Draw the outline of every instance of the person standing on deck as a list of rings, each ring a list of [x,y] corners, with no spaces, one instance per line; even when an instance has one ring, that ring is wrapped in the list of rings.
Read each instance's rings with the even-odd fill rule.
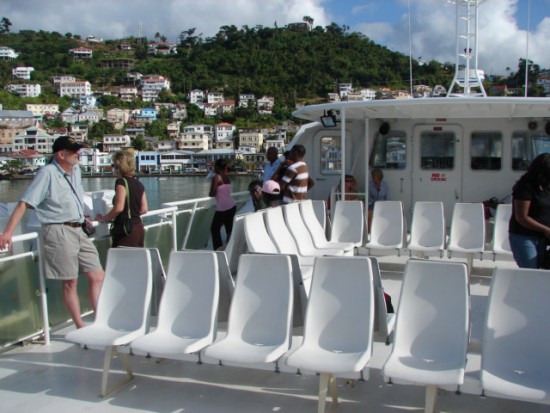
[[[79,164],[79,151],[83,145],[66,136],[60,136],[53,144],[53,159],[51,163],[41,168],[25,192],[14,210],[4,231],[0,236],[0,250],[12,244],[12,233],[28,208],[35,209],[37,217],[41,223],[40,234],[43,249],[40,253],[44,263],[45,276],[49,279],[61,280],[63,284],[63,300],[77,329],[84,326],[80,311],[80,303],[77,291],[78,273],[83,272],[88,279],[90,303],[95,312],[99,294],[104,277],[104,271],[101,265],[96,247],[84,232],[83,227],[88,219],[84,216],[83,189]]]
[[[534,159],[525,174],[521,176],[514,186],[512,193],[512,213],[509,224],[509,239],[514,259],[520,268],[539,268],[544,267],[544,257],[546,253],[546,245],[550,238],[550,153],[543,153]]]
[[[233,222],[236,212],[236,204],[231,195],[232,189],[231,181],[227,173],[227,162],[223,159],[216,160],[214,169],[215,175],[212,179],[209,196],[216,198],[216,209],[211,226],[211,232],[213,247],[214,251],[220,249],[223,245],[222,238],[220,233],[222,225],[225,227],[226,235],[226,243],[230,238],[233,226]]]
[[[279,167],[281,163],[278,150],[276,147],[269,147],[266,153],[267,162],[264,166],[263,183],[271,179]]]
[[[280,188],[283,195],[283,203],[286,204],[306,199],[308,189],[314,184],[309,177],[309,172],[307,164],[303,161],[306,151],[304,146],[299,144],[293,146],[289,154],[289,158],[292,163],[286,170],[280,181]]]

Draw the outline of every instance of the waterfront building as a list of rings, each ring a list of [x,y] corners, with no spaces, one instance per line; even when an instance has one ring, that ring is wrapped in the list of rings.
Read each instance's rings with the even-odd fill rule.
[[[24,130],[23,132],[15,136],[13,139],[12,151],[15,153],[27,150],[32,150],[39,154],[52,154],[52,147],[53,143],[58,136],[49,134],[43,130],[33,126]]]
[[[32,112],[28,111],[12,110],[0,110],[0,153],[11,153],[13,150],[13,140],[17,135],[22,133],[29,127],[37,126],[37,121]]]

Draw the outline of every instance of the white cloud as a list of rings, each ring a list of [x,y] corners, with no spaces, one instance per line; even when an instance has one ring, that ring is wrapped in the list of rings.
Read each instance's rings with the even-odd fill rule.
[[[519,28],[515,18],[519,0],[492,0],[479,5],[479,22],[478,37],[479,67],[488,73],[505,74],[506,67],[516,70],[520,58],[525,58],[526,54],[527,36],[526,31]],[[455,7],[440,0],[418,0],[411,4],[411,27],[413,56],[445,62],[455,62]],[[387,23],[378,23],[360,24],[351,28],[363,33],[373,40],[395,50],[409,54],[408,14],[400,17],[399,22],[389,27]],[[546,51],[547,40],[550,34],[550,17],[542,20],[538,27],[532,27],[529,39],[529,58],[544,68],[550,67],[550,55]]]
[[[54,31],[64,34],[68,32],[82,36],[93,35],[107,39],[119,38],[138,35],[138,27],[141,23],[143,35],[151,38],[158,32],[172,41],[176,41],[181,31],[196,27],[196,34],[202,33],[206,37],[213,36],[223,25],[234,25],[239,28],[244,25],[253,27],[258,24],[273,28],[275,21],[280,28],[291,22],[300,22],[305,15],[314,18],[314,24],[323,26],[331,24],[320,0],[162,0],[154,2],[146,0],[97,0],[91,3],[77,0],[50,0],[46,1],[26,0],[3,0],[0,4],[0,16],[9,18],[12,24],[11,31],[16,32],[23,29]]]

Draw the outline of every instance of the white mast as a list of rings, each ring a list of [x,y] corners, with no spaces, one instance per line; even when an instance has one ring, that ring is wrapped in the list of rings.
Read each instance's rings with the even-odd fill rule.
[[[486,0],[455,0],[450,2],[455,4],[456,8],[456,50],[455,73],[446,97],[453,96],[460,96],[464,97],[473,96],[487,96],[482,83],[483,72],[478,69],[478,6]],[[462,93],[452,93],[455,86],[462,88]],[[474,87],[480,91],[473,91]]]

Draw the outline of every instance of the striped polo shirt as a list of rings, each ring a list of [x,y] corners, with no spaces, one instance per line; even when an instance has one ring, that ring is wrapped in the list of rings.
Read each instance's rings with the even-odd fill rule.
[[[306,199],[308,184],[308,179],[309,177],[307,164],[302,161],[298,161],[288,167],[285,174],[282,179],[287,185],[283,193],[283,202],[285,204]]]

